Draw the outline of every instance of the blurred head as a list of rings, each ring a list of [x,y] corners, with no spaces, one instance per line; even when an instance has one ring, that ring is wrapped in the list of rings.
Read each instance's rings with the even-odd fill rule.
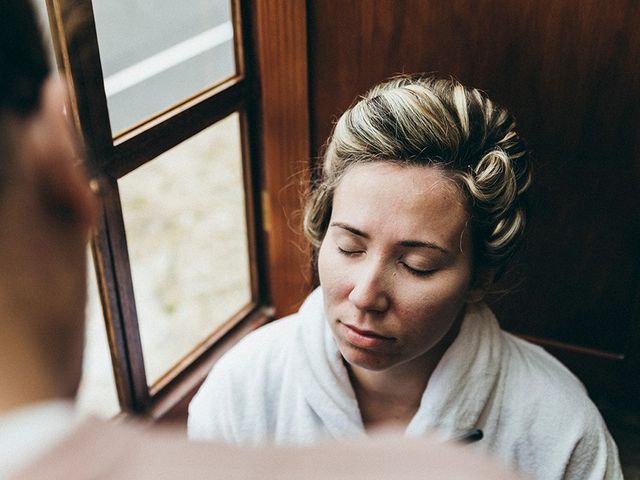
[[[517,132],[514,119],[506,110],[496,105],[482,91],[465,87],[455,80],[423,76],[402,76],[382,83],[372,88],[340,117],[329,140],[324,159],[321,179],[308,200],[305,213],[305,233],[315,247],[319,247],[326,233],[332,210],[334,193],[346,173],[354,166],[372,162],[388,162],[400,165],[433,167],[453,182],[460,191],[469,216],[474,258],[473,267],[475,276],[490,270],[496,277],[500,275],[522,240],[526,221],[525,195],[531,179],[528,153]]]
[[[12,378],[18,382],[21,397],[52,395],[67,396],[74,394],[79,379],[83,336],[86,264],[86,244],[89,230],[94,223],[95,205],[78,153],[75,133],[64,111],[67,96],[64,86],[51,71],[32,5],[28,0],[4,0],[0,6],[0,176],[0,349],[11,361],[0,361],[3,367],[13,369],[2,378]],[[2,395],[9,396],[13,385],[3,386]]]
[[[4,112],[11,111],[21,114],[27,114],[34,111],[38,106],[43,84],[50,72],[50,68],[47,55],[38,28],[34,11],[31,3],[26,0],[4,0],[0,7],[2,14],[0,36],[0,42],[4,48],[0,52],[0,65],[2,69],[2,75],[0,79],[0,110]]]
[[[13,146],[9,144],[7,127],[13,116],[27,116],[35,111],[39,106],[44,82],[50,73],[46,53],[39,34],[32,5],[29,1],[6,0],[0,6],[0,72],[0,141],[0,150],[2,157],[0,164],[0,193],[5,184],[11,160],[7,150]]]

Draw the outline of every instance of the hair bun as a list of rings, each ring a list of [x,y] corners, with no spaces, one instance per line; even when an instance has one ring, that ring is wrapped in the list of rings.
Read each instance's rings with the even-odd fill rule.
[[[478,162],[476,166],[473,170],[474,174],[474,181],[471,186],[475,198],[485,210],[498,216],[502,215],[511,205],[515,199],[518,193],[517,182],[516,176],[513,170],[510,159],[506,152],[500,149],[494,149],[483,156]]]

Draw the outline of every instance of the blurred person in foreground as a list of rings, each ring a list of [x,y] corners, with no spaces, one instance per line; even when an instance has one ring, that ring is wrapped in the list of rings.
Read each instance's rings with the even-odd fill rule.
[[[0,384],[0,478],[284,478],[469,478],[512,478],[512,474],[498,469],[487,461],[452,446],[431,442],[409,442],[388,437],[377,442],[321,446],[305,450],[245,449],[221,445],[189,444],[182,434],[134,425],[79,418],[72,405],[81,374],[86,282],[86,241],[96,221],[96,205],[79,157],[73,130],[63,111],[67,92],[50,68],[31,4],[26,0],[0,0]]]

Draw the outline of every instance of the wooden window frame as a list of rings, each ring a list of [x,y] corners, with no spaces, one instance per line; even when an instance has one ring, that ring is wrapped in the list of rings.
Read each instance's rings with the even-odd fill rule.
[[[184,416],[186,404],[216,360],[229,348],[250,331],[295,309],[311,286],[310,255],[300,234],[291,229],[291,221],[300,211],[300,185],[308,184],[308,172],[299,166],[309,158],[309,120],[308,111],[306,5],[303,0],[231,0],[235,33],[237,75],[198,94],[113,138],[109,120],[92,5],[90,0],[46,0],[55,50],[69,88],[74,119],[101,179],[102,213],[92,246],[120,406],[124,413],[149,415],[153,418]],[[242,151],[251,283],[251,302],[214,332],[150,388],[147,383],[122,211],[117,180],[235,111],[241,115]],[[72,6],[77,9],[80,3],[89,18],[80,44],[65,25],[66,13]]]

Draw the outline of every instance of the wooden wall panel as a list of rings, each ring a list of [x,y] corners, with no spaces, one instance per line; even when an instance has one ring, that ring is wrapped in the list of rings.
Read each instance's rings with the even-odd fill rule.
[[[295,311],[309,291],[311,279],[309,249],[302,235],[301,220],[301,192],[304,185],[308,184],[309,130],[307,72],[307,55],[306,4],[304,0],[256,0],[253,4],[255,11],[255,46],[260,79],[261,141],[261,164],[263,180],[263,221],[268,243],[268,282],[270,290],[270,298],[275,309],[275,316],[280,317]]]
[[[310,0],[308,6],[311,136],[312,151],[317,155],[329,134],[332,121],[367,87],[393,74],[425,71],[453,75],[466,84],[479,87],[514,113],[536,157],[531,228],[527,242],[511,273],[500,283],[512,292],[491,299],[505,329],[529,336],[546,345],[575,370],[596,394],[615,394],[637,403],[639,396],[640,255],[640,35],[640,4],[633,0],[536,0],[353,0],[337,2]]]

